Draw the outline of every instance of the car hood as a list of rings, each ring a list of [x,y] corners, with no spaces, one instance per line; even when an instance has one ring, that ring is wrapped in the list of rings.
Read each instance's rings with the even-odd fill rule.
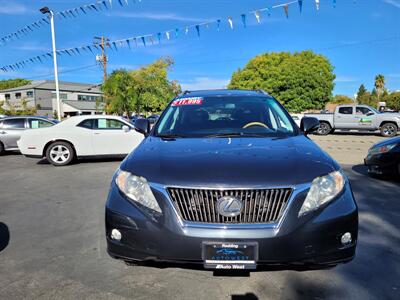
[[[316,177],[327,174],[339,168],[338,164],[333,160],[313,142],[304,136],[299,136],[284,138],[180,138],[173,140],[164,140],[160,138],[150,136],[142,142],[140,146],[127,157],[121,165],[121,169],[128,171],[133,174],[144,177],[150,182],[162,184],[167,186],[208,187],[226,187],[287,186],[310,182]]]
[[[398,143],[400,144],[400,136],[398,136],[393,138],[387,139],[385,139],[379,142],[374,144],[370,149],[377,147],[380,147],[393,144]]]

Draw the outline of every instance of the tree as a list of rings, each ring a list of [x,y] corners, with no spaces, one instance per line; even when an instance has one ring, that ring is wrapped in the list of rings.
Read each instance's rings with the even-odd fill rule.
[[[379,101],[385,89],[385,77],[381,74],[377,74],[375,78],[375,84],[374,84],[377,94],[377,100]]]
[[[9,88],[13,88],[29,84],[32,82],[29,80],[18,78],[17,79],[1,80],[0,81],[0,90],[9,89]]]
[[[356,100],[359,101],[359,98],[364,96],[367,92],[367,90],[364,85],[365,84],[361,84],[357,93],[357,95]]]
[[[332,91],[334,87],[334,80],[336,76],[333,73],[333,67],[327,58],[321,55],[317,55],[311,51],[304,51],[292,54],[288,52],[275,52],[259,55],[249,61],[244,68],[233,73],[229,87],[235,89],[246,89],[255,90],[260,89],[264,90],[273,96],[283,104],[291,111],[296,112],[300,112],[309,109],[320,109],[324,108],[326,103],[332,101]]]
[[[383,99],[386,103],[387,107],[395,110],[400,111],[400,92],[394,92],[389,94],[384,98]]]
[[[354,103],[353,99],[345,95],[335,95],[331,103],[338,104],[338,105],[347,104],[352,104]]]
[[[115,70],[103,85],[102,89],[105,94],[106,104],[106,111],[110,113],[125,114],[129,117],[132,112],[140,113],[141,112],[158,112],[164,109],[168,102],[178,94],[180,93],[181,89],[178,83],[174,81],[169,81],[167,77],[168,70],[173,63],[172,59],[167,58],[160,59],[151,64],[144,66],[137,70],[128,71],[126,70]]]

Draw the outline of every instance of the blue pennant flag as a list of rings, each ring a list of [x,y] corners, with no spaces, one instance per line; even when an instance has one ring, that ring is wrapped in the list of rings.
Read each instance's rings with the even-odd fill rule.
[[[158,42],[161,43],[161,33],[159,33],[161,32],[157,33]]]
[[[87,14],[83,7],[80,7],[80,10],[85,14]]]
[[[90,7],[91,7],[96,11],[98,12],[99,11],[95,5],[93,4],[91,4]]]
[[[246,15],[244,14],[242,14],[241,17],[244,28],[246,28]]]
[[[40,57],[41,56],[37,56],[37,59],[42,63],[43,63]]]
[[[121,0],[118,0],[118,1],[121,7],[122,5],[123,7],[123,4]]]
[[[195,27],[197,32],[198,37],[200,37],[200,25],[196,25]]]
[[[104,4],[105,9],[108,9],[108,7],[106,3],[106,1],[102,1],[103,6]]]
[[[221,21],[219,18],[217,21],[217,31],[221,30],[220,29],[220,25]]]
[[[300,13],[302,12],[303,0],[298,0],[299,7]]]
[[[146,47],[146,44],[145,37],[141,37],[142,42],[145,47]]]
[[[114,47],[117,52],[117,49],[116,42],[112,42],[112,44]]]
[[[126,42],[129,48],[130,50],[131,48],[129,39],[126,39]]]
[[[336,8],[336,0],[333,0],[333,7]]]
[[[75,48],[75,50],[79,55],[80,53],[80,52],[78,48]]]
[[[179,30],[177,27],[175,30],[175,36],[178,37],[179,35]]]
[[[70,56],[71,56],[71,53],[67,50],[65,50],[66,53]]]
[[[88,48],[90,52],[93,53],[93,52],[90,46],[87,46],[87,50]]]
[[[33,32],[33,29],[29,26],[26,27]]]
[[[47,57],[48,55],[51,59],[52,55],[51,53],[47,53]]]
[[[65,18],[66,18],[66,15],[62,12],[60,12],[61,15]]]

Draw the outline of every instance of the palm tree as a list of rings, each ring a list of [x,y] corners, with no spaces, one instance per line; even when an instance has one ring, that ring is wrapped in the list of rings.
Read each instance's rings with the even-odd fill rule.
[[[382,74],[378,74],[375,78],[375,87],[377,92],[378,100],[379,102],[380,98],[380,97],[383,93],[385,89],[385,78]]]

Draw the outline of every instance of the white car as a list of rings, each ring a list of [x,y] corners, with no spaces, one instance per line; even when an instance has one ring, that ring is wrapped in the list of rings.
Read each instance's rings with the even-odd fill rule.
[[[125,156],[140,144],[143,139],[143,135],[137,132],[132,124],[120,117],[114,116],[96,115],[81,116],[71,117],[52,127],[35,130],[27,131],[23,133],[18,143],[21,153],[28,157],[41,158],[46,157],[49,162],[56,166],[63,166],[72,162],[75,158],[105,156]]]

